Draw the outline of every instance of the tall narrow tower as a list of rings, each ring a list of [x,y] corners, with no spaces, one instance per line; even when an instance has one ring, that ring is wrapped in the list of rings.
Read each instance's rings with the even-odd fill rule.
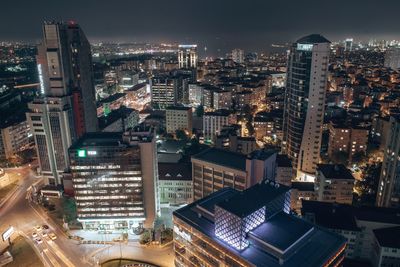
[[[283,150],[292,160],[296,175],[296,180],[307,181],[314,181],[316,169],[316,165],[319,160],[325,99],[327,80],[327,74],[330,46],[330,41],[318,34],[313,34],[302,38],[292,45],[289,53],[285,102]]]
[[[89,43],[79,25],[74,22],[64,23],[46,22],[43,27],[43,42],[38,48],[37,64],[40,83],[40,97],[29,104],[30,112],[27,113],[28,120],[33,131],[39,159],[40,171],[50,184],[62,184],[62,173],[69,167],[68,150],[72,143],[86,132],[93,132],[97,130],[97,121],[95,99],[95,91],[93,81],[91,52]]]

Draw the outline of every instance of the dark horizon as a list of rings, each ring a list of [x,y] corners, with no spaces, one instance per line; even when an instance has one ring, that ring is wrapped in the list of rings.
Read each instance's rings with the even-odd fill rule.
[[[287,1],[270,1],[254,0],[251,4],[224,0],[218,1],[205,0],[201,2],[174,0],[169,1],[155,0],[142,2],[122,0],[107,1],[103,0],[67,1],[22,1],[7,1],[2,4],[3,15],[0,19],[0,41],[17,41],[38,42],[41,37],[41,26],[44,20],[74,20],[80,24],[91,42],[102,42],[197,43],[202,51],[206,46],[209,52],[226,51],[236,47],[251,51],[262,51],[271,50],[270,44],[292,42],[303,36],[313,33],[320,33],[333,42],[350,37],[354,38],[355,42],[373,39],[400,40],[400,35],[397,28],[400,23],[400,18],[397,13],[400,7],[400,2],[389,0],[380,1],[366,0],[361,3],[339,0],[330,5],[323,1],[307,0],[299,2]]]

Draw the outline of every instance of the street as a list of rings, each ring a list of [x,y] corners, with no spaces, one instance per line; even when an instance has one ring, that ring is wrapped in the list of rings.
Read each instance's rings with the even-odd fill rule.
[[[154,264],[161,266],[171,266],[173,262],[173,256],[171,245],[164,248],[159,248],[155,247],[151,248],[142,247],[136,243],[107,245],[96,244],[84,245],[75,240],[70,239],[59,225],[56,225],[38,205],[29,201],[30,197],[30,188],[34,184],[41,180],[35,176],[29,166],[19,168],[9,169],[6,171],[20,176],[20,181],[16,190],[2,205],[0,209],[0,234],[12,225],[17,232],[12,236],[15,237],[19,234],[24,237],[34,249],[40,259],[46,267],[51,267],[98,266],[98,263],[106,260],[118,258],[122,256],[129,259],[134,259],[143,261],[147,260]],[[8,246],[8,242],[0,239],[0,252]],[[47,225],[49,229],[37,231],[35,228],[43,225]],[[52,240],[49,236],[48,233],[55,233],[56,239]],[[32,235],[34,231],[38,235],[34,237]]]

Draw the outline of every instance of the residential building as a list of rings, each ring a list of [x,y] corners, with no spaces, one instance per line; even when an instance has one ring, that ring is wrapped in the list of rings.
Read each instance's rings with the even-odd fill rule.
[[[177,130],[181,130],[186,132],[185,133],[189,136],[191,136],[193,127],[192,124],[192,120],[193,116],[191,107],[175,106],[170,106],[166,108],[166,129],[167,133],[175,134]]]
[[[332,202],[346,204],[352,204],[353,198],[353,189],[355,180],[350,170],[346,168],[343,164],[318,164],[316,172],[315,189],[317,193],[317,200],[320,201]]]
[[[253,152],[248,156],[238,153],[215,148],[210,148],[191,157],[192,164],[193,192],[195,201],[210,194],[224,187],[231,187],[241,191],[255,184],[265,178],[274,180],[276,164],[276,151],[264,151],[258,150]]]
[[[203,127],[204,137],[205,141],[213,143],[214,141],[215,143],[216,136],[221,133],[220,132],[223,128],[224,126],[228,126],[237,122],[235,114],[228,110],[216,110],[218,111],[204,113],[203,118]]]
[[[390,119],[390,127],[385,149],[384,152],[384,157],[382,165],[382,169],[378,186],[377,200],[376,202],[377,206],[386,207],[400,207],[400,160],[399,162],[400,154],[400,116],[391,116]]]
[[[289,188],[267,180],[263,180],[242,192],[231,188],[221,189],[208,196],[177,210],[173,212],[175,266],[257,266],[283,267],[294,266],[303,267],[324,266],[341,266],[343,260],[346,243],[344,238],[299,218],[289,214],[290,196]]]
[[[394,70],[398,70],[396,69],[400,68],[400,47],[392,47],[388,49],[387,49],[385,53],[384,64],[385,67],[390,68]]]
[[[9,159],[16,156],[18,152],[20,152],[27,148],[31,145],[32,134],[28,123],[26,119],[25,113],[20,113],[15,116],[6,118],[2,118],[0,122],[0,159]]]
[[[400,216],[398,216],[398,209],[371,207],[364,206],[362,207],[357,207],[345,204],[331,203],[327,202],[309,201],[303,200],[301,212],[303,218],[324,228],[341,235],[347,239],[347,245],[345,254],[346,258],[367,261],[373,263],[376,258],[376,254],[378,249],[375,244],[375,237],[374,230],[378,229],[382,229],[390,227],[400,226]]]
[[[126,106],[121,106],[119,109],[111,111],[107,116],[103,116],[99,118],[99,127],[101,131],[106,132],[124,132],[129,129],[133,128],[139,124],[139,113],[137,110],[125,107]]]
[[[319,161],[325,100],[325,94],[327,86],[327,72],[330,49],[330,42],[322,36],[317,34],[313,34],[302,38],[292,45],[289,53],[285,99],[283,138],[283,150],[292,160],[293,167],[296,172],[296,179],[303,181],[314,181],[315,177],[316,165]]]
[[[70,170],[77,209],[78,220],[83,224],[84,229],[97,230],[126,230],[141,225],[147,228],[152,227],[155,219],[159,214],[158,179],[158,173],[155,141],[150,131],[136,132],[137,129],[124,133],[87,133],[70,148],[69,153],[71,164]]]
[[[400,226],[395,227],[391,227],[373,230],[374,236],[375,236],[374,243],[373,259],[372,262],[374,265],[374,267],[389,266],[400,266],[400,239],[398,238],[400,235]]]
[[[293,175],[293,169],[291,161],[287,155],[282,154],[278,154],[276,158],[276,167],[275,180],[277,183],[285,185],[290,187],[292,183]]]
[[[43,42],[38,48],[37,64],[40,84],[40,98],[35,100],[27,106],[30,110],[27,114],[27,120],[34,136],[39,163],[40,174],[46,179],[47,183],[58,185],[62,184],[62,174],[69,166],[68,148],[81,136],[86,132],[95,132],[99,128],[96,114],[95,93],[92,70],[91,49],[90,45],[79,25],[72,21],[67,23],[46,22],[43,27]]]
[[[329,136],[328,155],[330,159],[334,159],[336,154],[342,152],[347,154],[350,160],[351,161],[355,155],[360,154],[365,155],[366,153],[368,141],[369,131],[368,129],[362,127],[352,126],[350,127],[342,125],[337,125],[333,123],[329,123]]]
[[[192,178],[191,163],[158,163],[159,181],[159,185],[160,203],[168,204],[173,205],[177,205],[188,204],[192,202],[193,198],[193,189]]]

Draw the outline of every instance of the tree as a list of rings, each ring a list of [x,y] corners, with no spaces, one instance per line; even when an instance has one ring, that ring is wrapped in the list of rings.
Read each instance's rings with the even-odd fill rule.
[[[204,109],[203,105],[199,105],[196,109],[196,113],[197,117],[202,117],[204,114]]]
[[[175,134],[177,139],[180,140],[186,140],[187,138],[187,136],[184,130],[179,129],[177,130],[176,130]]]
[[[151,230],[147,230],[143,232],[140,237],[139,243],[142,244],[146,244],[152,241],[151,238],[152,240],[152,235]]]

